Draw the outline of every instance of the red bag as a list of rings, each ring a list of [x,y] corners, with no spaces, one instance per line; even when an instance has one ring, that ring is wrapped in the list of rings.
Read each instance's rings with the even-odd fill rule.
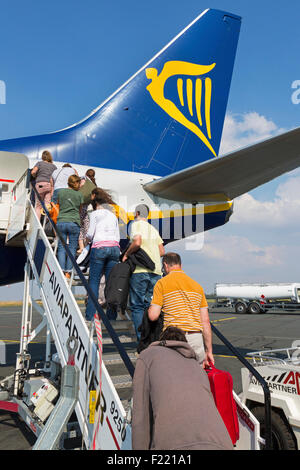
[[[205,369],[208,375],[209,382],[216,406],[223,420],[234,446],[239,438],[239,426],[236,405],[233,395],[233,382],[231,374],[227,371],[217,370],[211,363],[210,367]]]

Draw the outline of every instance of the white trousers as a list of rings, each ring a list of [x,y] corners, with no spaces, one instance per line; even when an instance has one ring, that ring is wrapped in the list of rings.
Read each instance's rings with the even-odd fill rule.
[[[198,362],[202,363],[204,361],[205,357],[205,351],[204,346],[203,337],[202,333],[197,333],[187,334],[186,332],[186,338],[188,343],[195,352],[197,356]]]

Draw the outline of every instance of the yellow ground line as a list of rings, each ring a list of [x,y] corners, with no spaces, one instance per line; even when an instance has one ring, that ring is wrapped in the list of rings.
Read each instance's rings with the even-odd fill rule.
[[[229,317],[227,318],[215,320],[212,320],[211,323],[215,323],[230,320],[238,318],[236,317]],[[3,339],[2,341],[0,338],[0,342],[1,341],[9,343],[20,343],[20,341],[14,340],[7,340]],[[32,341],[31,343],[34,344],[43,344],[45,343],[37,342]]]
[[[235,356],[225,355],[215,354],[214,353],[214,357],[227,358],[239,359]],[[20,342],[21,341],[7,340],[0,340],[3,341],[5,343],[12,343],[19,344]],[[43,344],[45,343],[35,342],[31,342],[31,344]],[[245,359],[251,360],[252,358],[245,357]]]
[[[11,343],[20,344],[20,341],[18,340],[9,340],[3,339],[1,340],[0,341],[1,341],[5,343]],[[30,341],[30,344],[45,344],[44,342],[40,342]]]
[[[235,319],[238,317],[230,317],[226,318],[217,320],[212,320],[211,323],[215,323],[224,321],[229,320]],[[236,356],[224,355],[220,355],[214,354],[215,357],[227,358],[231,358],[238,359]],[[245,359],[250,360],[253,358],[247,357],[245,357]]]
[[[214,353],[214,357],[225,358],[239,359],[235,356],[225,355],[215,354]],[[5,343],[11,343],[20,344],[20,341],[12,340],[0,340],[3,341]],[[43,344],[45,343],[37,342],[31,342],[31,344]],[[249,360],[253,360],[252,359],[251,357],[245,357],[245,359]]]
[[[229,317],[227,318],[215,320],[211,320],[211,323],[215,323],[229,320],[235,319],[238,317]]]
[[[235,356],[225,355],[213,354],[215,358],[216,357],[224,358],[228,358],[239,359]],[[246,357],[243,359],[252,360],[252,357]]]
[[[22,306],[23,302],[21,301],[1,301],[0,303],[0,307],[17,306]]]

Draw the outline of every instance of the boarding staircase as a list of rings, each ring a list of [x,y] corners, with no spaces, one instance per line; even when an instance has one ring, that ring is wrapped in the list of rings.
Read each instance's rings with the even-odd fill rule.
[[[44,205],[45,216],[42,224],[37,218],[31,196],[39,197],[30,183],[27,171],[15,185],[12,195],[12,203],[6,239],[6,244],[10,246],[25,246],[27,254],[27,262],[25,268],[24,291],[20,345],[20,351],[17,356],[16,371],[12,380],[13,400],[18,407],[19,414],[36,434],[38,440],[33,449],[40,450],[54,448],[61,445],[56,436],[65,433],[67,422],[58,423],[59,415],[53,426],[56,435],[55,443],[51,441],[49,429],[45,438],[43,430],[50,419],[46,412],[38,415],[33,409],[33,394],[41,391],[34,389],[42,383],[36,380],[37,386],[31,385],[36,377],[42,378],[50,383],[59,394],[58,385],[62,380],[60,375],[55,379],[51,374],[53,358],[51,351],[53,342],[56,350],[55,359],[62,371],[67,367],[75,369],[78,376],[74,384],[74,406],[68,413],[75,412],[83,447],[87,449],[100,449],[127,450],[131,448],[130,406],[131,400],[131,388],[135,357],[136,345],[129,317],[113,322],[108,320],[97,299],[90,290],[85,276],[78,266],[49,216],[48,212]],[[46,330],[45,359],[43,367],[31,368],[28,347],[44,327]],[[78,303],[73,293],[73,287],[79,285],[85,289],[86,295],[90,295],[95,305],[96,313],[94,322],[85,322],[84,305]],[[56,247],[58,237],[63,242],[66,252],[71,259],[74,267],[71,279],[65,277],[56,258]],[[35,282],[40,290],[42,307],[30,297],[30,282]],[[33,330],[31,326],[32,307],[40,312],[42,319],[40,325]],[[55,231],[56,237],[49,237],[45,230],[45,222]],[[53,400],[43,406],[56,409],[55,400],[56,394],[54,389]],[[73,365],[69,362],[73,355]],[[24,397],[25,388],[27,395],[32,395]]]
[[[25,269],[20,350],[17,356],[15,373],[0,383],[0,400],[5,398],[14,405],[15,409],[37,437],[33,450],[64,449],[67,441],[73,440],[75,448],[99,450],[131,450],[131,428],[132,380],[136,358],[136,339],[129,313],[119,319],[110,322],[98,300],[88,287],[87,277],[80,269],[44,206],[45,217],[40,223],[35,212],[33,198],[39,196],[30,185],[30,172],[26,171],[12,189],[11,206],[5,243],[10,246],[25,246],[27,257]],[[258,450],[262,442],[259,423],[234,392],[238,413],[240,436],[235,449]],[[44,362],[31,366],[29,345],[44,328],[46,333]],[[70,280],[65,277],[56,258],[57,238],[62,241],[65,250],[72,262],[74,269]],[[85,290],[85,294],[90,296],[95,306],[96,312],[93,323],[86,322],[84,316],[84,302],[78,300],[74,294],[78,285]],[[30,286],[32,282],[37,284],[41,298],[41,304],[32,299]],[[32,328],[32,314],[33,308],[41,314],[41,323],[36,327]],[[220,335],[217,329],[212,326],[215,334]]]

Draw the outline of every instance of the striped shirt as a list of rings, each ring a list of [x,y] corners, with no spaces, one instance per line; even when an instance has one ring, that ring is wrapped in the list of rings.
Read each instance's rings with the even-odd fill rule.
[[[161,307],[164,314],[164,330],[169,326],[175,326],[185,331],[203,331],[200,314],[200,309],[208,306],[203,289],[199,284],[188,276],[181,270],[179,271],[172,271],[166,276],[160,279],[155,285],[153,293],[152,303]]]

